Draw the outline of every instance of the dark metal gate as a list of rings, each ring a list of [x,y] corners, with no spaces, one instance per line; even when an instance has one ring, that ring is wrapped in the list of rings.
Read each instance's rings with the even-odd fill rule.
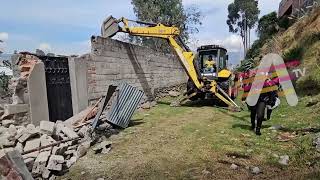
[[[69,118],[73,115],[72,101],[69,70],[68,61],[68,57],[60,57],[40,56],[39,58],[44,62],[46,78],[47,94],[49,113],[49,119],[54,122],[58,120],[62,120],[63,121]]]

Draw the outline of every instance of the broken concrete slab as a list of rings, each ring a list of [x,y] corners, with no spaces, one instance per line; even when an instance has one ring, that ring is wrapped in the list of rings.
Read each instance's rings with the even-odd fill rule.
[[[50,156],[50,152],[46,151],[44,151],[40,153],[37,157],[34,163],[32,170],[32,174],[38,175],[42,175],[42,172],[45,170],[47,162]]]
[[[106,154],[110,152],[112,143],[111,141],[104,141],[100,143],[100,144],[93,148],[93,149],[95,152],[95,154],[101,153]]]
[[[50,177],[51,171],[48,169],[46,167],[42,174],[42,178],[47,179]]]
[[[40,145],[41,147],[46,146],[57,142],[52,138],[53,137],[46,135],[48,134],[45,134],[41,136],[40,139]],[[42,149],[41,151],[51,151],[52,147],[47,147],[49,148]]]
[[[25,163],[27,167],[30,172],[32,171],[32,168],[34,164],[35,160],[35,158],[26,158],[25,160],[24,158],[24,163]]]
[[[172,97],[176,97],[180,96],[181,93],[176,91],[169,91],[168,94]]]
[[[76,156],[72,156],[69,160],[66,161],[66,165],[69,169],[73,164],[75,164],[77,160],[77,157]]]
[[[41,147],[40,146],[40,138],[35,138],[37,139],[28,140],[25,145],[24,150],[25,151],[27,151]]]
[[[64,134],[69,138],[78,138],[79,137],[77,133],[73,131],[74,130],[70,128],[65,126],[66,127],[62,127],[62,129],[61,129]]]
[[[40,124],[40,132],[41,132],[48,135],[52,135],[54,131],[55,124],[54,122],[46,121],[41,121]]]
[[[16,137],[20,143],[24,143],[25,141],[29,139],[40,135],[39,129],[37,129],[34,125],[30,124],[28,124],[26,128],[21,128],[21,130],[18,130],[17,136]]]
[[[10,125],[14,124],[15,121],[13,120],[3,120],[1,121],[2,125],[3,126],[8,128]]]
[[[3,119],[4,118],[8,117],[8,116],[20,113],[27,112],[29,111],[29,105],[27,104],[6,104],[2,107],[4,108],[4,113],[1,118]]]
[[[22,144],[23,143],[17,142],[15,148],[14,149],[18,151],[20,153],[22,153],[24,148]]]
[[[64,157],[60,155],[51,155],[49,159],[48,166],[47,164],[47,169],[51,170],[60,171],[62,170],[62,165],[64,162]]]

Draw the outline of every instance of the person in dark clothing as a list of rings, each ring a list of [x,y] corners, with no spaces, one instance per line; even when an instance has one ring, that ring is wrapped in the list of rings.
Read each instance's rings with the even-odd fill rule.
[[[261,135],[261,132],[262,122],[271,118],[271,114],[273,109],[278,106],[280,102],[277,93],[277,89],[275,89],[275,90],[263,93],[260,94],[257,104],[254,106],[250,106],[247,104],[248,108],[251,112],[250,116],[251,122],[251,129],[255,131],[256,135]],[[264,88],[269,87],[277,87],[278,82],[278,78],[274,78],[276,79],[267,79],[264,83]],[[248,83],[244,85],[244,94],[249,92],[251,88],[251,83]],[[246,96],[243,96],[242,98],[243,102],[246,98]],[[248,76],[245,78],[253,77],[252,74],[248,77]],[[265,118],[265,113],[267,116],[267,118]],[[267,110],[267,113],[264,112]]]

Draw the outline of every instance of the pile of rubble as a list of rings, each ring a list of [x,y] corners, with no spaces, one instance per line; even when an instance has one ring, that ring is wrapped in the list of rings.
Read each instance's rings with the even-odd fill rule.
[[[13,121],[9,122],[2,121],[2,126],[0,126],[0,157],[3,157],[7,153],[15,150],[21,153],[26,166],[34,178],[43,179],[55,179],[56,176],[64,174],[78,159],[85,155],[90,147],[96,143],[101,142],[94,150],[98,153],[108,153],[111,148],[111,143],[107,141],[104,141],[105,136],[100,135],[110,135],[118,132],[112,125],[105,121],[99,121],[99,124],[94,131],[90,124],[75,127],[71,125],[70,121],[72,121],[76,118],[71,118],[65,122],[57,121],[56,123],[48,121],[41,121],[40,126],[35,127],[32,123],[25,126],[17,126],[13,125]],[[8,174],[1,174],[5,177]],[[0,167],[2,167],[1,163],[0,159]]]

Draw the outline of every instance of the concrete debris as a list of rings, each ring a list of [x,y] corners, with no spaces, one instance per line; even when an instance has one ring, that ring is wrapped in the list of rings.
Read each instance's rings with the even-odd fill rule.
[[[63,156],[59,155],[51,155],[47,166],[47,169],[51,170],[60,171],[62,170],[62,165],[65,161]]]
[[[38,179],[55,179],[57,175],[67,172],[67,168],[69,168],[76,163],[78,159],[86,155],[90,147],[102,136],[109,136],[117,132],[109,122],[100,120],[97,125],[97,129],[93,129],[90,123],[85,124],[79,127],[70,126],[70,122],[66,123],[61,121],[53,122],[45,121],[41,121],[39,126],[35,126],[32,124],[28,124],[24,126],[15,126],[15,121],[11,120],[2,120],[0,124],[0,157],[6,156],[6,153],[14,151],[21,154],[23,159],[21,162],[26,166],[26,170],[32,174],[33,178]],[[111,142],[106,141],[99,144],[97,153],[107,154],[111,149]],[[18,171],[12,170],[4,172],[0,159],[0,177],[19,177]],[[83,116],[76,116],[75,117],[83,118]],[[77,120],[77,118],[73,118],[73,120]]]
[[[54,131],[54,127],[55,123],[48,121],[41,121],[40,124],[40,131],[45,134],[52,135]]]
[[[174,91],[169,91],[168,95],[169,93],[169,96],[173,97],[177,97],[180,96],[180,92]]]
[[[230,169],[235,170],[237,170],[239,168],[238,165],[234,164],[233,163],[230,167]]]
[[[289,156],[287,155],[283,155],[285,156],[280,156],[280,158],[278,162],[279,162],[279,164],[287,166],[289,161]]]
[[[259,167],[254,167],[251,172],[254,174],[256,174],[256,175],[261,173],[261,171]]]
[[[93,149],[95,152],[95,154],[102,153],[102,154],[106,154],[110,152],[111,148],[112,142],[108,141],[103,141],[105,142],[102,142],[99,144],[94,148]]]

